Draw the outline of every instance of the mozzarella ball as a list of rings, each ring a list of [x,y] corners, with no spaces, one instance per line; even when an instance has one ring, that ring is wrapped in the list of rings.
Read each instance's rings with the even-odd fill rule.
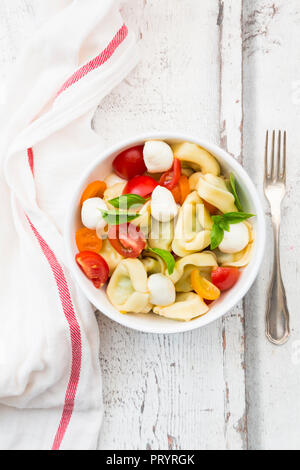
[[[104,181],[106,184],[108,188],[114,185],[119,183],[123,183],[126,184],[127,182],[128,181],[124,179],[119,177],[119,176],[114,173],[111,173],[106,177]]]
[[[163,172],[168,170],[172,167],[173,163],[173,152],[170,146],[166,143],[162,141],[149,141],[145,143],[143,151],[144,161],[146,166],[149,173],[158,173]]]
[[[224,253],[236,253],[244,249],[248,245],[249,241],[249,232],[247,226],[243,222],[236,224],[231,224],[229,232],[224,231],[224,237],[218,248]]]
[[[98,223],[96,227],[96,231],[98,238],[107,238],[108,230],[108,226],[106,221],[105,221],[102,216],[101,219]]]
[[[157,186],[152,193],[151,204],[151,213],[152,217],[161,222],[168,222],[172,220],[177,214],[179,209],[177,205],[171,192],[166,188],[161,186]]]
[[[81,217],[83,225],[88,228],[93,230],[100,229],[100,224],[104,228],[108,223],[103,219],[102,215],[101,210],[107,210],[107,206],[105,202],[98,197],[88,199],[83,203],[81,213]]]
[[[166,276],[162,274],[158,273],[156,274],[152,274],[148,279],[148,287],[150,294],[150,302],[154,305],[162,306],[166,306],[171,304],[175,302],[176,294],[175,287],[172,281]]]

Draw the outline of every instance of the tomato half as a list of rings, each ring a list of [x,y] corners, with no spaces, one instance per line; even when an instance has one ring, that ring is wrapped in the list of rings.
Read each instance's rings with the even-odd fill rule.
[[[213,284],[206,279],[199,273],[198,269],[194,269],[191,274],[191,283],[194,290],[202,299],[210,300],[212,301],[217,299],[220,295],[220,290]]]
[[[166,172],[162,174],[161,179],[160,177],[159,183],[160,185],[165,187],[170,190],[172,190],[176,185],[179,181],[181,174],[181,163],[179,159],[175,158],[174,159],[174,160],[172,168]]]
[[[190,193],[190,188],[189,181],[186,175],[181,175],[178,183],[177,184],[171,191],[173,195],[175,202],[181,205],[183,204],[186,198]]]
[[[222,291],[227,290],[234,286],[238,279],[239,279],[240,273],[239,269],[235,267],[220,267],[212,269],[212,275],[211,273],[212,283]]]
[[[181,194],[181,199],[180,204],[182,205],[184,202],[186,198],[190,193],[191,192],[190,188],[189,181],[186,175],[181,175],[179,181],[179,186]]]
[[[98,197],[102,198],[105,190],[106,190],[107,186],[105,182],[103,181],[94,181],[89,184],[85,189],[82,195],[80,203],[81,207],[85,200],[92,198],[97,197]]]
[[[113,248],[121,255],[126,258],[137,258],[146,247],[146,242],[144,234],[138,229],[140,228],[128,223],[124,223],[116,226],[110,225],[108,232],[108,239]]]
[[[172,194],[176,203],[179,204],[180,204],[181,200],[181,192],[179,186],[179,184],[177,184],[171,191]]]
[[[88,251],[79,252],[75,257],[76,262],[88,279],[90,279],[93,283],[96,288],[99,288],[103,286],[107,280],[109,276],[109,268],[106,262],[103,257],[98,254],[94,252]]]
[[[112,165],[115,172],[120,177],[128,180],[138,175],[142,175],[146,170],[146,166],[144,162],[143,154],[143,150],[144,146],[142,145],[140,146],[136,146],[128,149],[119,154],[114,160]]]
[[[90,251],[98,253],[101,250],[102,246],[102,239],[100,239],[97,235],[96,231],[83,227],[76,231],[75,238],[77,247],[79,251],[79,252],[86,251]]]
[[[159,185],[157,181],[155,181],[152,177],[145,175],[141,176],[136,176],[130,180],[128,182],[124,188],[123,193],[124,194],[135,194],[144,197],[149,196],[158,185]]]

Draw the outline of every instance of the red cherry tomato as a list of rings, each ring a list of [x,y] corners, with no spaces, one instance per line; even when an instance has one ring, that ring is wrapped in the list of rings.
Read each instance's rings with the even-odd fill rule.
[[[124,194],[135,194],[144,197],[149,196],[158,185],[159,185],[157,181],[155,181],[152,177],[145,175],[141,176],[136,176],[129,181],[128,182],[124,188],[123,193]]]
[[[126,258],[137,258],[141,253],[146,246],[146,241],[143,233],[139,229],[139,228],[129,223],[126,223],[114,226],[110,226],[108,232],[108,239],[113,248],[120,254]]]
[[[114,170],[117,175],[123,178],[128,180],[132,178],[137,175],[142,175],[146,170],[146,166],[144,162],[143,155],[143,145],[130,148],[124,151],[115,157],[112,165]]]
[[[213,269],[211,275],[212,283],[222,291],[228,290],[229,289],[234,286],[238,279],[240,275],[240,272],[238,268],[234,267],[219,267]]]
[[[172,168],[166,172],[162,174],[161,179],[160,177],[159,183],[160,185],[165,187],[170,190],[171,190],[176,186],[179,181],[181,174],[181,163],[179,159],[175,158],[174,159],[174,160]]]
[[[91,280],[96,288],[102,287],[107,280],[109,276],[109,268],[104,258],[97,253],[89,251],[84,251],[79,253],[75,256],[75,260],[87,278]]]

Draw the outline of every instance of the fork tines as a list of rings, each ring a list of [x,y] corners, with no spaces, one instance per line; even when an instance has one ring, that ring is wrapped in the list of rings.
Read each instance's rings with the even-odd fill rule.
[[[266,132],[265,157],[265,180],[269,182],[274,181],[280,181],[285,182],[286,176],[286,131],[279,130],[276,136],[276,132],[277,131],[273,130],[271,140],[271,151],[270,156],[268,156],[269,138],[269,131]],[[275,150],[277,146],[277,155],[275,158]],[[283,133],[283,139],[281,138]]]

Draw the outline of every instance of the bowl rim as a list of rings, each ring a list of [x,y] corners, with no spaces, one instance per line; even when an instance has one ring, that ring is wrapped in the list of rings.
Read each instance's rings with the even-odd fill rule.
[[[146,333],[169,334],[184,332],[203,327],[220,318],[233,308],[246,294],[252,285],[259,271],[263,259],[266,237],[266,227],[265,216],[262,204],[256,188],[249,175],[240,163],[226,151],[215,144],[186,133],[170,131],[152,131],[135,135],[122,140],[117,143],[103,150],[87,167],[81,176],[71,199],[67,210],[63,236],[66,253],[66,259],[67,265],[75,281],[92,304],[107,317],[128,328]],[[142,328],[131,321],[131,315],[123,315],[115,316],[105,311],[105,308],[99,308],[92,299],[89,290],[82,281],[82,276],[84,276],[79,270],[75,262],[70,242],[72,234],[72,224],[76,204],[82,191],[83,184],[88,178],[92,171],[115,152],[120,152],[126,148],[151,139],[170,140],[174,139],[184,142],[192,142],[202,147],[221,159],[230,166],[233,171],[237,173],[251,194],[252,200],[255,207],[257,224],[256,243],[256,261],[252,266],[251,270],[248,274],[243,286],[233,294],[224,309],[215,307],[217,311],[212,315],[206,315],[197,319],[187,322],[173,321],[171,330],[167,326],[159,327],[159,323]]]

